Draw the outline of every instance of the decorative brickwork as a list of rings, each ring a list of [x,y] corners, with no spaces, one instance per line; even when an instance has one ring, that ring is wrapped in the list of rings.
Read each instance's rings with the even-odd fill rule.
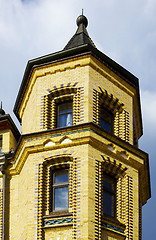
[[[80,160],[78,159],[73,159],[73,205],[72,203],[73,207],[73,235],[72,239],[81,239],[80,224],[80,198],[81,200],[80,193],[81,183],[80,164]]]
[[[124,219],[124,193],[123,195],[124,190],[124,186],[123,181],[125,181],[121,178],[119,178],[117,182],[116,193],[116,214],[119,221]]]
[[[78,84],[76,83],[73,84],[69,83],[66,85],[62,84],[58,86],[59,87],[55,86],[51,89],[48,89],[49,94],[42,96],[41,101],[41,128],[44,129],[48,129],[52,128],[52,129],[56,127],[56,119],[57,111],[56,107],[57,103],[65,102],[68,101],[72,100],[73,102],[73,125],[75,125],[80,122],[83,121],[84,117],[84,88],[76,88],[74,87]]]
[[[124,230],[121,228],[115,226],[111,224],[105,223],[103,220],[102,222],[102,227],[106,228],[117,231],[117,232],[124,233]]]
[[[118,161],[107,156],[103,155],[101,155],[103,159],[103,166],[104,170],[107,174],[111,175],[116,178],[123,177],[126,173],[127,167],[124,166],[124,164],[122,164]]]
[[[3,219],[3,189],[0,189],[0,239],[2,239],[2,233]]]
[[[69,218],[61,218],[52,220],[48,220],[44,221],[44,226],[56,225],[60,224],[71,223],[73,222],[73,218],[71,217]]]
[[[102,175],[101,162],[97,160],[96,159],[95,166],[95,240],[97,240],[101,239],[101,201],[102,197],[101,194],[102,190],[102,186],[101,185],[102,183],[101,179],[102,179],[101,173]]]
[[[104,107],[108,108],[114,115],[117,111],[120,113],[124,110],[123,109],[124,104],[119,101],[119,99],[114,96],[106,90],[100,87],[99,88],[101,92],[100,96],[101,104],[105,106]]]
[[[133,237],[133,178],[127,175],[125,179],[125,200],[124,198],[125,206],[125,210],[124,208],[125,214],[124,212],[125,219],[126,231],[125,229],[126,238],[127,240],[131,240],[135,239]]]
[[[51,99],[49,95],[45,95],[47,96],[42,96],[41,101],[41,128],[46,129],[52,128],[51,127],[51,121],[52,121],[51,117],[52,103]]]
[[[99,125],[100,125],[100,94],[97,90],[93,89],[93,122]]]
[[[118,137],[119,137],[120,131],[120,127],[119,129],[120,123],[120,117],[121,113],[117,112],[116,113],[114,117],[114,135]]]
[[[83,122],[84,120],[84,89],[83,87],[79,88],[78,95],[79,97],[80,95],[80,104],[78,108],[79,110],[80,108],[80,122]]]
[[[129,142],[130,138],[129,140],[129,114],[128,112],[124,110],[123,112],[119,114],[119,136],[121,139],[127,141],[125,142]]]
[[[99,88],[101,92],[96,91],[98,90],[93,89],[93,122],[99,125],[100,125],[100,112],[102,107],[106,108],[107,109],[113,113],[114,117],[114,135],[115,135],[128,142],[129,142],[129,113],[123,109],[124,104],[120,102],[118,98],[115,97],[106,90],[99,87]]]
[[[38,179],[38,202],[37,217],[37,240],[43,240],[43,233],[42,229],[43,223],[42,224],[43,210],[43,164],[39,164]]]
[[[72,205],[72,186],[70,183],[71,183],[72,175],[72,158],[70,155],[70,153],[67,153],[63,152],[62,154],[58,153],[58,155],[50,155],[46,157],[44,157],[44,196],[44,200],[43,198],[45,208],[44,209],[44,215],[48,215],[50,213],[51,209],[51,171],[62,168],[67,168],[69,169],[69,209],[71,209]]]

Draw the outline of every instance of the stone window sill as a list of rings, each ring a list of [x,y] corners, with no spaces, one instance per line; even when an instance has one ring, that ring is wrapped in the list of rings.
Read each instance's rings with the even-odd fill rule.
[[[102,230],[103,229],[107,229],[107,230],[115,232],[119,234],[124,235],[125,225],[118,221],[115,217],[111,217],[106,215],[103,215],[101,221]]]

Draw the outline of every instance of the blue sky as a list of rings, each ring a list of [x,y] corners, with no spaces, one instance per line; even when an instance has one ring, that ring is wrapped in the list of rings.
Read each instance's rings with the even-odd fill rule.
[[[140,141],[140,148],[149,153],[150,159],[151,184],[152,188],[152,197],[143,208],[143,240],[152,239],[156,234],[155,220],[156,210],[156,192],[155,188],[156,182],[156,173],[155,175],[156,163],[155,159],[156,153],[155,141],[156,129],[156,39],[156,0],[108,0],[98,0],[94,1],[86,0],[12,0],[0,0],[0,95],[0,100],[2,100],[5,111],[11,115],[17,125],[20,126],[13,113],[13,108],[27,62],[30,59],[58,51],[62,50],[68,41],[76,31],[76,17],[81,14],[82,8],[89,21],[88,30],[90,36],[99,50],[103,52],[128,70],[140,79],[140,87],[142,108],[143,120],[144,134]]]

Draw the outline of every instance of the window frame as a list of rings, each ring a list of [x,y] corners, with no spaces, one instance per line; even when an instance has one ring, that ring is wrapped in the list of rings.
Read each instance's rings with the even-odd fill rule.
[[[103,175],[102,182],[102,216],[106,216],[112,218],[116,218],[116,208],[117,192],[117,180],[112,176],[108,175],[104,173]],[[112,196],[115,199],[112,199],[111,209],[110,209],[112,212],[112,214],[107,214],[109,213],[104,212],[103,205],[104,207],[104,193],[106,193]],[[110,183],[108,184],[112,184],[112,190],[109,189],[104,186],[104,181]]]
[[[106,108],[101,105],[100,107],[99,122],[100,127],[106,131],[113,134],[114,132],[114,115],[110,110]],[[101,120],[102,118],[106,123],[110,124],[110,130],[105,129],[107,128],[102,127]],[[104,116],[105,113],[105,117],[107,114],[110,119],[110,123],[108,122]]]
[[[51,170],[51,181],[50,198],[50,213],[63,212],[67,212],[69,208],[69,168],[60,168]],[[65,188],[63,187],[68,187],[68,198],[67,202],[68,206],[67,208],[57,209],[55,209],[55,189],[61,188]],[[56,184],[54,180],[55,178],[55,174],[61,171],[67,171],[68,175],[68,182],[57,183]]]
[[[56,128],[66,127],[73,126],[73,99],[69,100],[65,100],[61,102],[59,100],[57,104],[56,102]],[[59,126],[59,124],[60,116],[67,115],[68,114],[72,114],[72,124],[68,126],[68,125],[63,126]],[[71,102],[72,106],[69,113],[68,112],[66,113],[60,113],[59,108],[61,105],[68,104],[69,103],[70,104]]]

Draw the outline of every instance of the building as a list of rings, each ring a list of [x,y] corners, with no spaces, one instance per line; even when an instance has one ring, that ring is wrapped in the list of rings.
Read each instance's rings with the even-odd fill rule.
[[[22,130],[21,136],[10,116],[6,114],[1,106],[0,115],[0,142],[1,146],[0,163],[1,167],[0,194],[1,240],[30,240],[35,239],[39,240],[100,239],[106,240],[141,239],[142,213],[142,207],[150,197],[150,184],[148,155],[138,148],[138,140],[142,135],[142,123],[138,79],[125,69],[97,49],[86,31],[88,22],[86,16],[82,15],[77,18],[78,29],[74,35],[62,51],[28,61],[27,65],[14,108],[14,112],[21,124]]]

